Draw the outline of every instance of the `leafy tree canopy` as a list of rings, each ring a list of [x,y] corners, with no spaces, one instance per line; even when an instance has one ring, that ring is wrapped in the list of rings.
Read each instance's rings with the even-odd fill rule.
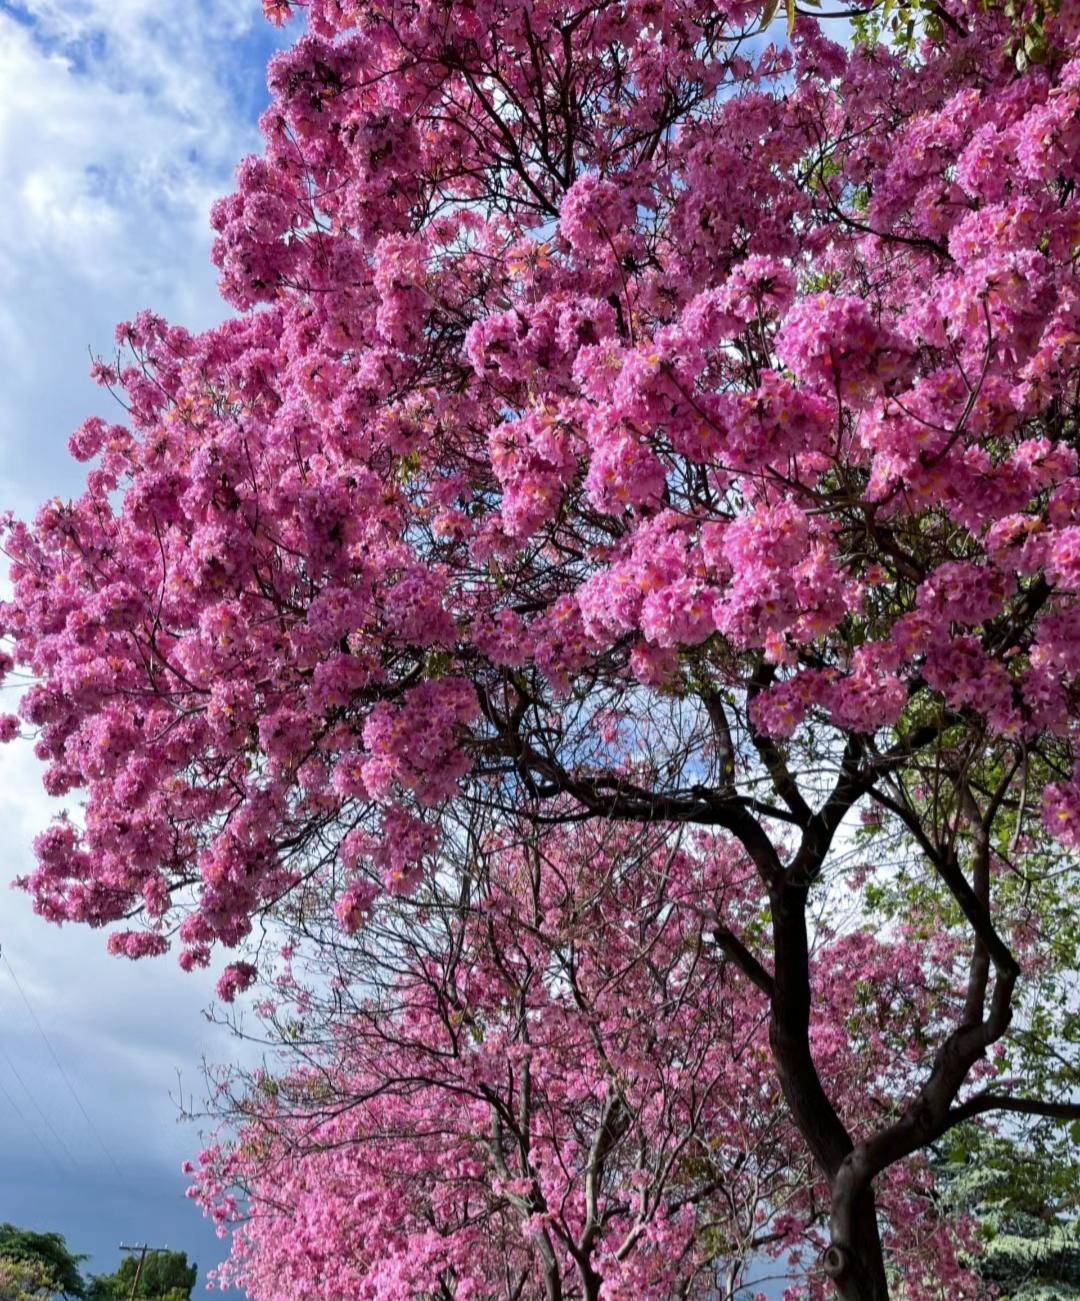
[[[0,1260],[20,1262],[39,1263],[44,1270],[52,1292],[58,1292],[67,1297],[85,1297],[85,1287],[80,1271],[80,1265],[86,1258],[85,1254],[71,1253],[62,1234],[51,1232],[39,1232],[21,1228],[9,1223],[0,1223]]]
[[[111,1301],[130,1298],[138,1270],[138,1285],[133,1295],[146,1301],[188,1301],[196,1282],[197,1266],[189,1264],[185,1251],[155,1251],[148,1253],[140,1272],[138,1257],[127,1256],[114,1273],[92,1276],[87,1295],[89,1301]]]
[[[40,1260],[32,1259],[19,1260],[7,1257],[0,1257],[0,1301],[49,1301],[55,1291],[50,1273]]]
[[[967,1126],[957,1131],[940,1167],[945,1198],[951,1209],[972,1215],[976,1223],[976,1235],[980,1245],[975,1262],[978,1273],[1013,1301],[1047,1301],[1080,1298],[1080,1226],[1076,1220],[1080,1197],[1080,1165],[1072,1135],[1056,1127],[1041,1126],[1022,1143]]]

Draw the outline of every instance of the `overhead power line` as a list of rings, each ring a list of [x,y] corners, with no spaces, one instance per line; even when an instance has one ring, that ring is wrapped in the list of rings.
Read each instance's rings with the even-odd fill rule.
[[[78,1168],[80,1164],[72,1152],[66,1141],[58,1131],[43,1108],[37,1093],[27,1083],[18,1067],[2,1043],[0,1041],[0,1055],[40,1118],[45,1128],[65,1155],[74,1168]],[[7,1009],[4,1000],[0,998],[0,1010]],[[47,1149],[53,1160],[60,1166],[51,1149]],[[40,1144],[40,1139],[35,1131],[35,1136]],[[13,1099],[11,1104],[15,1106]]]
[[[0,1093],[7,1101],[22,1124],[26,1132],[32,1135],[45,1154],[59,1170],[63,1169],[55,1154],[47,1146],[39,1133],[30,1123],[25,1114],[2,1080],[0,1080]]]
[[[5,1048],[0,1044],[0,1055],[36,1111],[43,1125],[73,1166],[77,1167],[79,1163],[70,1149],[67,1143],[54,1126],[42,1107],[35,1092],[30,1089],[18,1068]]]
[[[122,1172],[116,1160],[82,1101],[70,1077],[64,1067],[44,1028],[6,953],[0,946],[0,959],[4,963],[13,982],[48,1052],[88,1128],[95,1138],[119,1178],[123,1178]]]

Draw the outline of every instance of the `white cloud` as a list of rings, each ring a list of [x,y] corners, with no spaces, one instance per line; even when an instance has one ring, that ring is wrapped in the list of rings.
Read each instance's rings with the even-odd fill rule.
[[[0,0],[0,193],[6,197],[0,232],[0,353],[7,363],[0,384],[0,504],[28,510],[39,497],[76,487],[75,471],[58,456],[67,434],[90,410],[109,411],[109,400],[87,380],[88,350],[109,353],[115,323],[146,306],[191,326],[207,326],[222,315],[209,256],[209,203],[229,188],[238,157],[259,146],[252,113],[264,90],[263,66],[271,38],[255,0],[232,0],[165,6],[152,0],[33,0],[18,16]]]

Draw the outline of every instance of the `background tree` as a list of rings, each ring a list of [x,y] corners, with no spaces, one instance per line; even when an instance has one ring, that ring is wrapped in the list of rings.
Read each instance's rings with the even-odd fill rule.
[[[81,1263],[88,1257],[70,1251],[63,1236],[54,1232],[41,1232],[20,1228],[9,1223],[0,1223],[0,1259],[40,1267],[48,1281],[50,1291],[67,1297],[82,1298],[85,1294],[85,1287],[80,1271]],[[32,1272],[25,1275],[28,1279],[36,1276]]]
[[[90,420],[72,438],[72,452],[93,462],[84,496],[8,529],[15,593],[4,613],[15,659],[36,677],[22,702],[53,794],[83,793],[83,819],[60,819],[37,840],[38,869],[24,882],[44,915],[110,924],[114,951],[142,957],[179,941],[185,966],[209,963],[214,945],[251,944],[218,985],[230,999],[256,978],[262,924],[335,872],[346,917],[378,891],[408,893],[437,874],[441,835],[481,805],[544,828],[590,820],[625,822],[645,836],[692,826],[731,837],[755,869],[758,911],[743,932],[716,930],[718,944],[767,1007],[774,1078],[828,1193],[830,1241],[820,1266],[843,1297],[880,1301],[889,1291],[878,1201],[901,1166],[961,1124],[987,1114],[1076,1116],[1074,1063],[1037,1056],[1044,975],[1055,969],[1062,916],[1076,898],[1080,479],[1077,474],[1078,21],[1075,5],[1039,10],[1046,50],[1018,68],[1014,14],[973,0],[936,5],[939,26],[909,50],[832,44],[812,20],[796,21],[791,47],[756,49],[760,4],[596,3],[311,2],[306,35],[273,62],[264,156],[242,163],[236,192],[213,210],[223,291],[241,315],[198,337],[145,313],[119,332],[122,355],[97,373],[125,397],[128,426]],[[909,920],[929,956],[944,925],[967,949],[965,978],[882,1067],[894,1089],[875,1115],[850,1115],[815,1051],[821,1012],[812,957],[849,880],[879,889],[903,870],[921,907]],[[860,818],[898,847],[854,878],[846,850]]]
[[[189,1265],[186,1251],[152,1251],[147,1253],[140,1273],[135,1297],[153,1301],[188,1301],[197,1279],[197,1266]],[[90,1280],[87,1291],[88,1301],[122,1301],[130,1297],[140,1261],[130,1256],[124,1258],[116,1271],[111,1274],[93,1275]]]
[[[0,1256],[0,1301],[50,1301],[56,1292],[52,1277],[42,1261],[33,1258],[21,1259]]]
[[[987,1285],[1013,1301],[1044,1301],[1080,1297],[1080,1234],[1077,1216],[1080,1180],[1074,1145],[1066,1135],[1044,1126],[1024,1143],[968,1127],[956,1131],[942,1157],[940,1187],[945,1204],[973,1216],[975,1239],[981,1245],[973,1264]]]

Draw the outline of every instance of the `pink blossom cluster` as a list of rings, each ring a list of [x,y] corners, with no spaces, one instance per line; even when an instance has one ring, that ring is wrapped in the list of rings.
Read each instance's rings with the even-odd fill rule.
[[[50,794],[80,793],[86,819],[41,846],[40,866],[24,881],[44,915],[109,924],[141,908],[159,936],[172,924],[171,897],[199,881],[186,944],[234,943],[295,878],[311,845],[407,815],[432,826],[490,748],[509,673],[530,674],[530,693],[683,688],[702,665],[751,697],[758,727],[781,738],[816,718],[847,734],[889,730],[921,693],[1026,741],[1072,734],[1080,563],[1080,482],[1063,415],[1080,350],[1080,297],[1075,276],[1077,67],[1075,23],[1058,18],[1053,59],[1018,76],[1001,61],[1004,18],[957,0],[957,31],[914,65],[861,44],[844,50],[806,22],[790,46],[726,62],[707,34],[740,16],[703,5],[660,6],[644,26],[634,4],[613,4],[565,47],[575,80],[597,97],[576,107],[581,156],[558,164],[540,118],[526,111],[501,118],[478,72],[498,50],[522,54],[508,93],[530,103],[529,52],[561,41],[563,7],[423,1],[405,16],[312,0],[307,33],[272,61],[264,153],[240,164],[235,193],[214,208],[223,290],[242,314],[198,336],[145,312],[117,332],[125,356],[97,376],[126,394],[128,425],[87,420],[70,446],[89,466],[84,494],[7,528],[15,595],[2,614],[12,656],[35,680],[0,736],[33,730]],[[1073,784],[1062,783],[1048,826],[1067,828]],[[806,160],[825,149],[828,172],[809,185]],[[118,939],[122,952],[155,952],[158,939]],[[665,148],[621,149],[656,130]],[[608,65],[618,41],[628,50],[626,68]]]

